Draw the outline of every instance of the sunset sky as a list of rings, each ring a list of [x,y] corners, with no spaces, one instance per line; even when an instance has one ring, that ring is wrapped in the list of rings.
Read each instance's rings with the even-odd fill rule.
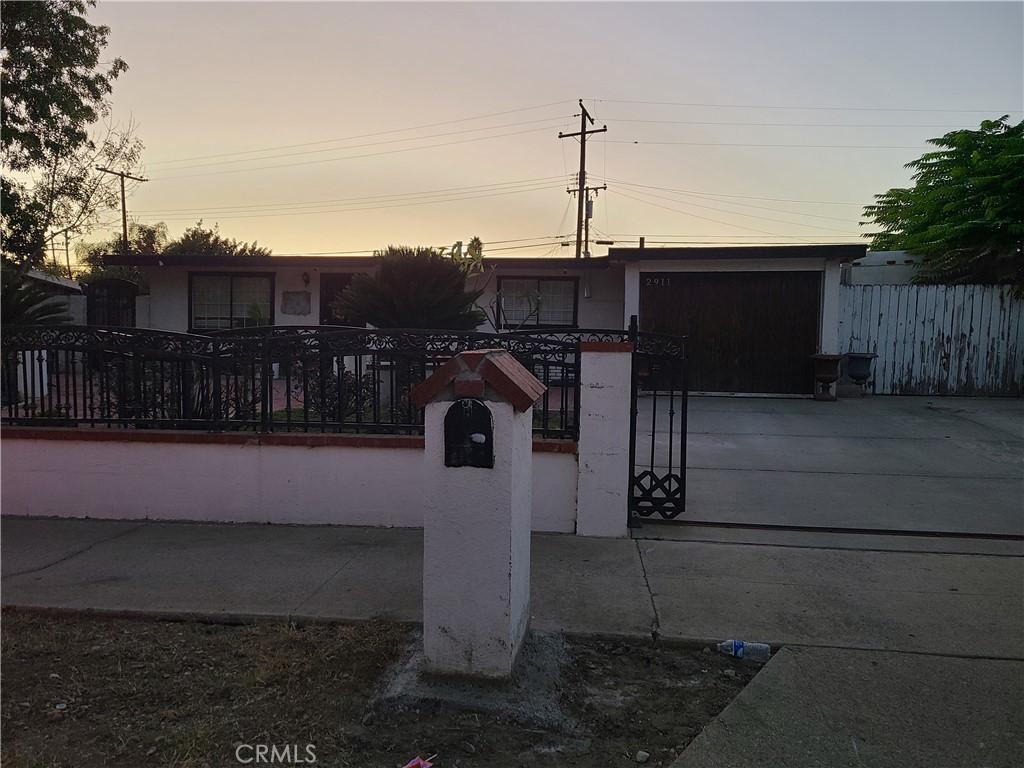
[[[89,18],[112,28],[107,54],[124,58],[131,68],[114,85],[114,118],[136,121],[149,180],[128,199],[130,216],[141,222],[166,221],[173,236],[200,218],[239,240],[257,240],[280,254],[363,251],[394,243],[441,245],[479,235],[494,255],[570,255],[553,238],[574,231],[575,209],[564,189],[578,162],[578,144],[556,134],[578,129],[576,99],[581,98],[608,132],[587,144],[590,181],[610,186],[597,200],[593,221],[596,233],[626,243],[645,233],[649,241],[828,242],[856,240],[860,209],[876,193],[909,181],[903,164],[922,153],[925,139],[1007,113],[1018,122],[1024,107],[1024,4],[934,3],[669,4],[127,3],[101,2]]]

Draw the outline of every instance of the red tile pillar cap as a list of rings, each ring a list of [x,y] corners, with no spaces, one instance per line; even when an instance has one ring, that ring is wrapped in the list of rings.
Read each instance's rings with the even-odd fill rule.
[[[547,388],[508,352],[502,349],[487,349],[461,352],[436,370],[425,380],[412,389],[411,398],[416,407],[421,408],[435,399],[451,384],[455,397],[483,397],[487,386],[510,403],[516,411],[524,411],[535,403]]]

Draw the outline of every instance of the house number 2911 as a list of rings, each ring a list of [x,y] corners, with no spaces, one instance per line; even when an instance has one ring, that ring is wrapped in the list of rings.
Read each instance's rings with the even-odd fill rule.
[[[670,285],[671,278],[667,277],[645,277],[647,287],[669,287]]]

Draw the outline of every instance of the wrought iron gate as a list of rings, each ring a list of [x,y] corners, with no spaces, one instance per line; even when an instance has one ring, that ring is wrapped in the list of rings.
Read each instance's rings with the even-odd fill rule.
[[[630,324],[629,336],[633,345],[631,394],[629,519],[632,526],[642,519],[674,520],[685,510],[687,411],[687,364],[685,338],[638,331],[635,315]]]

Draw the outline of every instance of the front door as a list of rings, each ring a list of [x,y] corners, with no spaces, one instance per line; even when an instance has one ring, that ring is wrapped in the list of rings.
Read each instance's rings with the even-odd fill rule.
[[[349,325],[352,324],[332,307],[342,292],[352,280],[353,275],[349,273],[330,273],[320,275],[320,325]]]
[[[137,285],[129,281],[115,278],[107,278],[94,281],[86,287],[86,304],[87,324],[92,325],[112,327],[136,327],[136,299],[139,290]]]

